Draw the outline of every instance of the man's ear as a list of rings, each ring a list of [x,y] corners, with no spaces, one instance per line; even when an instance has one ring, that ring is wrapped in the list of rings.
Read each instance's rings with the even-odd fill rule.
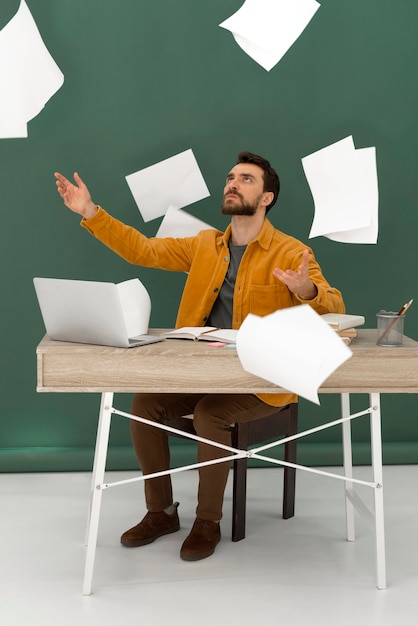
[[[268,206],[273,202],[274,197],[274,193],[272,192],[264,192],[264,197],[262,201],[262,205],[267,207]]]

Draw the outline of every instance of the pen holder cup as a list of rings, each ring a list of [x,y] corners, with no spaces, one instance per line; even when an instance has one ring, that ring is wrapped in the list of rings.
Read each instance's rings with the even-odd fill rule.
[[[382,346],[389,347],[402,346],[403,344],[404,323],[405,317],[394,312],[381,311],[377,315],[377,345]]]

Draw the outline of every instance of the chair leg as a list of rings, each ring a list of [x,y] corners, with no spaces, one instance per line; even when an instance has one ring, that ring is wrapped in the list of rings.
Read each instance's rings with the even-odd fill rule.
[[[233,461],[233,483],[232,506],[232,541],[236,542],[241,540],[245,537],[246,515],[246,501],[247,479],[247,458],[239,459]],[[232,444],[234,448],[244,449],[248,449],[248,424],[236,424],[232,429]]]
[[[294,516],[295,508],[295,491],[296,469],[285,466],[284,473],[283,496],[283,519],[288,519]],[[285,444],[285,461],[292,463],[296,463],[297,445],[297,440],[295,439]],[[296,403],[290,407],[289,430],[289,435],[297,434],[297,415],[298,407]]]
[[[285,468],[284,473],[283,500],[283,519],[288,519],[294,516],[295,506],[295,486],[296,470],[293,468]]]
[[[247,476],[247,459],[234,460],[233,483],[232,528],[232,541],[236,542],[245,538],[246,514],[246,498]]]

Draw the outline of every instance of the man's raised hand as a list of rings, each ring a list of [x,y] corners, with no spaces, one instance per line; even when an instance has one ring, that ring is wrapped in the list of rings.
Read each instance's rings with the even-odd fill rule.
[[[97,211],[97,207],[93,202],[87,187],[77,173],[74,173],[74,177],[75,185],[60,173],[56,172],[55,173],[57,189],[65,204],[69,209],[87,219],[93,216]]]

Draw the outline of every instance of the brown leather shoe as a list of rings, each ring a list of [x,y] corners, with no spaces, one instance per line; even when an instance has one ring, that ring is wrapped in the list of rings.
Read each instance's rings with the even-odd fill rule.
[[[163,511],[159,512],[147,512],[142,521],[132,528],[124,532],[121,537],[121,544],[127,547],[138,547],[151,543],[161,536],[175,532],[180,529],[180,525],[177,510],[179,503],[175,501],[174,505],[176,509],[174,514],[170,515]]]
[[[181,559],[188,561],[194,561],[203,559],[209,557],[214,553],[216,546],[219,542],[221,537],[220,528],[220,524],[216,522],[204,520],[197,518],[196,519],[190,533],[183,543],[180,553]]]

